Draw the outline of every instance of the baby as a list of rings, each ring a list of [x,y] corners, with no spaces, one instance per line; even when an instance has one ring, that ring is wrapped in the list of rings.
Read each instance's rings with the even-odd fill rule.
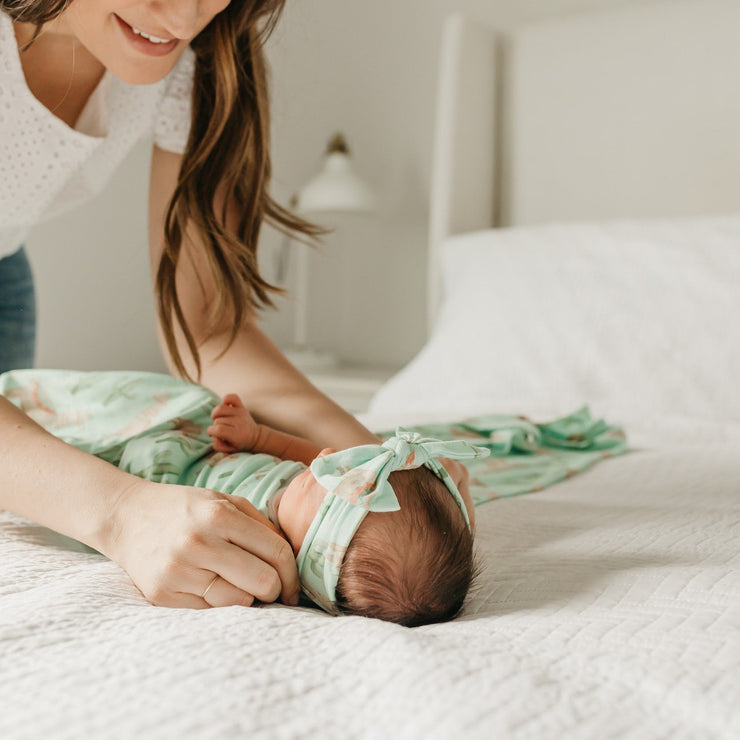
[[[396,435],[381,445],[365,445],[340,451],[319,449],[310,442],[256,423],[235,394],[221,401],[206,389],[165,375],[129,372],[84,373],[68,371],[28,370],[0,374],[0,392],[56,436],[131,473],[155,481],[197,486],[245,497],[280,529],[295,551],[303,592],[327,612],[371,616],[411,626],[450,619],[459,611],[475,573],[471,527],[472,503],[464,501],[439,459],[470,459],[487,455],[489,451],[461,441],[443,442],[399,430]]]
[[[236,395],[229,395],[212,411],[213,424],[207,430],[214,440],[214,450],[229,453],[241,450],[298,458],[311,464],[272,498],[270,513],[291,544],[297,558],[302,586],[311,599],[329,611],[375,617],[411,626],[450,619],[460,610],[475,573],[471,527],[472,501],[464,501],[438,458],[468,459],[487,455],[489,451],[463,442],[443,442],[400,431],[383,445],[366,445],[341,451],[317,448],[308,441],[257,424]]]

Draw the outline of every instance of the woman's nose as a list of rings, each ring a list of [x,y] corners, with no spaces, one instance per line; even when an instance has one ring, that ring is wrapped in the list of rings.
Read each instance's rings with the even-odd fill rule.
[[[190,39],[194,37],[198,30],[199,6],[199,0],[152,0],[149,4],[149,10],[161,25],[172,35],[181,39]]]

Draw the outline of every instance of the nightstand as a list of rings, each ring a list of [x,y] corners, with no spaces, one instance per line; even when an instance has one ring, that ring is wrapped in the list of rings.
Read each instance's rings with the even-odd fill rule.
[[[366,411],[371,399],[377,390],[393,375],[397,372],[398,368],[386,367],[376,367],[341,363],[335,367],[305,372],[308,379],[320,390],[345,409],[354,414]]]

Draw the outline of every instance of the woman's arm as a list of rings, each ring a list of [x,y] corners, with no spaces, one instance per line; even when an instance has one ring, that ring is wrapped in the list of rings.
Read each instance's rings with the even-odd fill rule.
[[[274,429],[263,424],[257,423],[236,394],[228,394],[212,412],[213,423],[206,431],[214,439],[214,449],[218,452],[231,453],[241,451],[268,454],[284,460],[300,461],[309,466],[320,453],[322,449],[309,440]]]
[[[319,448],[328,447],[342,448],[365,443],[377,443],[378,439],[352,416],[315,388],[285,357],[259,328],[256,316],[241,328],[233,344],[223,353],[231,328],[227,319],[222,330],[209,340],[205,340],[207,328],[205,322],[214,289],[203,254],[203,247],[192,229],[186,232],[176,277],[177,290],[186,319],[200,349],[202,372],[199,381],[222,397],[234,391],[259,423],[313,441]],[[150,198],[150,249],[152,272],[156,273],[163,247],[164,219],[167,205],[176,185],[182,156],[154,148],[152,163]],[[195,370],[183,337],[178,334],[177,342],[189,373],[195,375]],[[227,212],[227,221],[237,217]],[[165,343],[161,342],[166,357]]]
[[[257,421],[271,427],[311,441],[319,448],[343,448],[364,444],[377,444],[380,440],[352,416],[320,392],[294,367],[259,328],[255,317],[242,327],[232,345],[224,352],[230,332],[229,321],[225,321],[224,330],[205,341],[207,329],[205,321],[214,290],[203,254],[203,247],[191,229],[184,234],[183,252],[176,277],[177,288],[184,314],[200,349],[202,373],[199,381],[221,396],[235,392]],[[151,268],[155,275],[163,248],[165,211],[176,185],[182,157],[155,147],[152,160],[149,227]],[[444,460],[444,464],[464,497],[469,497],[467,469],[458,462]],[[177,333],[177,343],[189,373],[194,376],[195,368],[182,335]],[[227,222],[235,223],[238,216],[227,209]],[[173,368],[160,332],[160,341],[165,357]],[[221,212],[223,201],[217,205],[217,212]]]
[[[0,508],[14,512],[82,542],[106,554],[112,534],[112,523],[109,513],[115,507],[118,497],[131,485],[133,477],[104,462],[68,445],[47,432],[5,398],[0,395]]]
[[[200,608],[251,603],[254,597],[271,602],[281,594],[285,603],[298,603],[299,582],[291,548],[268,521],[244,499],[202,489],[153,483],[129,474],[54,437],[0,395],[0,506],[89,545],[120,564],[149,601],[158,605]],[[201,595],[217,574],[221,578],[205,600]]]

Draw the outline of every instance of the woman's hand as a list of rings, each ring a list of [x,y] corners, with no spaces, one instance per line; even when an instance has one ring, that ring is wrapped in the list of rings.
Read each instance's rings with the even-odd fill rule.
[[[254,450],[259,438],[259,426],[236,394],[228,394],[212,412],[211,417],[214,423],[205,430],[213,440],[214,449],[218,452],[229,453]]]
[[[153,604],[172,607],[206,608],[210,606],[251,605],[254,601],[271,602],[280,597],[284,604],[297,605],[300,588],[296,565],[290,544],[278,534],[276,528],[245,499],[202,489],[136,480],[119,496],[114,509],[111,530],[104,553],[123,567],[146,598]]]

